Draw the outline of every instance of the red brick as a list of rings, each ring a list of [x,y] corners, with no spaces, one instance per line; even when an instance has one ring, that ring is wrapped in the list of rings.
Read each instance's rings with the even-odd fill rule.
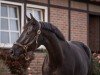
[[[71,40],[85,42],[83,43],[87,44],[87,13],[79,12],[75,11],[71,11]]]
[[[54,25],[58,27],[64,35],[67,40],[68,38],[68,10],[61,9],[55,8],[50,8],[50,22]]]

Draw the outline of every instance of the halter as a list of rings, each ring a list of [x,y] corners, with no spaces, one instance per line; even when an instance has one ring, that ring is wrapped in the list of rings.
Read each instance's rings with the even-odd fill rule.
[[[16,42],[15,41],[14,45],[18,45],[18,46],[22,47],[25,52],[25,56],[27,54],[27,50],[29,46],[30,46],[32,42],[36,41],[34,42],[36,42],[36,46],[35,51],[37,48],[38,44],[38,40],[39,36],[41,33],[41,24],[39,22],[39,30],[38,28],[37,33],[33,40],[33,41],[32,40],[30,44],[28,44],[24,45],[20,43]],[[27,57],[26,60],[28,60]]]

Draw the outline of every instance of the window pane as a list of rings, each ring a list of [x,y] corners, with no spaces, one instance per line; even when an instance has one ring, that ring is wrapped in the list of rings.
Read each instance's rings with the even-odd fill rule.
[[[32,9],[27,9],[27,16],[30,17],[30,13],[32,13]]]
[[[40,21],[41,19],[41,11],[36,11],[35,9],[34,14],[34,18],[35,16],[36,20]]]
[[[1,42],[1,31],[0,33],[0,44]]]
[[[6,17],[8,16],[7,6],[2,4],[1,5],[1,16]]]
[[[5,19],[1,18],[1,24],[0,29],[3,30],[8,30],[9,29],[8,26],[8,19]]]
[[[1,42],[2,43],[9,43],[9,33],[7,32],[0,32]]]
[[[10,30],[18,31],[18,21],[16,20],[10,20]]]
[[[17,8],[15,7],[9,7],[9,16],[15,18],[17,18]]]
[[[11,35],[11,43],[13,43],[18,39],[19,35],[20,34],[12,32]]]

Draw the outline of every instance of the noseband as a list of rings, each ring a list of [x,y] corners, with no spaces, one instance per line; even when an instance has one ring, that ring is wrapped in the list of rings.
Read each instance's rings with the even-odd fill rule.
[[[37,34],[36,35],[31,43],[35,41],[36,42],[36,46],[35,51],[37,48],[38,44],[38,40],[39,36],[41,33],[41,24],[39,22],[39,29],[37,30]],[[22,47],[25,52],[26,54],[27,52],[28,47],[32,44],[28,44],[24,45],[20,43],[16,42],[15,41],[14,45],[18,45],[18,46]]]

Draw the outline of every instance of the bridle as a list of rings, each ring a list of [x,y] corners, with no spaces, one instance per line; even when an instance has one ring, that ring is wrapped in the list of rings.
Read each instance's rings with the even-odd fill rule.
[[[25,51],[24,55],[27,55],[28,50],[27,52],[27,50],[30,45],[35,41],[36,43],[35,51],[37,49],[38,45],[38,40],[39,36],[41,33],[41,24],[39,22],[39,29],[37,30],[37,34],[36,35],[33,39],[33,41],[31,41],[31,43],[24,45],[20,43],[16,42],[15,41],[14,45],[19,45],[17,46],[23,47],[21,48]],[[26,60],[28,60],[27,57]]]

